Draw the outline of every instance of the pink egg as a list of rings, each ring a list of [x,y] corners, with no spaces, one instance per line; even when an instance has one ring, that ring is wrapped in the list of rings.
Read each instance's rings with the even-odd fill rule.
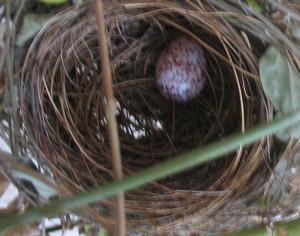
[[[168,100],[179,102],[186,102],[194,99],[198,96],[202,89],[206,80],[206,68],[207,64],[203,49],[199,43],[191,37],[184,35],[174,38],[170,43],[162,52],[157,62],[156,69],[156,82],[159,90]]]

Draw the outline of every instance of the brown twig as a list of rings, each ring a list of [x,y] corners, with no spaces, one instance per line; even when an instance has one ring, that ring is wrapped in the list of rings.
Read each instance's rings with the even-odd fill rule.
[[[117,122],[114,113],[116,109],[116,104],[115,104],[113,91],[111,73],[109,58],[106,36],[105,28],[105,21],[104,17],[103,10],[102,0],[95,0],[96,20],[98,30],[100,50],[100,54],[103,60],[101,60],[102,64],[102,72],[105,91],[106,101],[106,113],[108,120],[108,125],[111,150],[113,161],[114,175],[117,180],[122,178],[122,168],[120,148],[118,135]],[[119,236],[125,236],[126,228],[125,206],[124,201],[125,203],[124,193],[122,193],[117,196],[117,207],[118,227],[117,231]]]

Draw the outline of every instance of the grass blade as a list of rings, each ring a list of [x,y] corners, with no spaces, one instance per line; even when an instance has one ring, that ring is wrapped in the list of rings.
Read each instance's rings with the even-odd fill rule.
[[[47,205],[36,208],[29,208],[22,214],[13,214],[0,217],[0,231],[17,226],[18,225],[40,220],[44,216],[48,217],[57,214],[62,211],[71,210],[90,203],[109,197],[113,196],[123,191],[127,191],[131,189],[139,187],[148,183],[173,174],[218,158],[227,153],[234,151],[242,145],[248,145],[265,136],[285,128],[290,127],[300,122],[300,111],[296,111],[284,116],[269,123],[262,124],[248,130],[244,134],[240,133],[229,137],[220,141],[213,143],[199,149],[194,150],[186,154],[177,157],[173,159],[149,168],[136,174],[124,178],[124,179],[116,181],[69,198],[64,198],[60,200],[53,200]]]

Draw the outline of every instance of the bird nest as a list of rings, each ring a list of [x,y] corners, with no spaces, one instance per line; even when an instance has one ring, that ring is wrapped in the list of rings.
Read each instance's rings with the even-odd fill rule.
[[[262,50],[262,45],[256,41],[256,51],[252,50],[250,37],[236,29],[210,5],[203,2],[193,2],[164,0],[160,1],[104,1],[104,8],[116,106],[115,114],[117,119],[123,171],[124,175],[130,175],[151,166],[223,138],[258,124],[272,119],[273,109],[264,96],[258,77],[257,60],[255,56]],[[51,170],[56,180],[75,193],[113,181],[113,165],[108,143],[107,119],[105,113],[105,99],[100,64],[102,58],[99,54],[98,35],[93,4],[86,4],[73,10],[71,14],[56,22],[48,25],[42,30],[34,41],[27,55],[21,83],[21,109],[26,135],[43,156],[43,161]],[[182,231],[189,232],[207,233],[233,231],[247,227],[257,222],[248,218],[247,205],[256,201],[262,196],[273,167],[277,161],[273,138],[265,137],[251,146],[238,148],[235,153],[227,154],[222,158],[130,191],[125,194],[126,219],[128,231],[153,234],[162,234]],[[200,95],[192,101],[184,103],[173,102],[165,98],[158,90],[155,80],[155,68],[159,55],[172,38],[183,33],[198,41],[205,53],[208,78]],[[115,197],[94,203],[95,207],[112,227],[115,223]]]

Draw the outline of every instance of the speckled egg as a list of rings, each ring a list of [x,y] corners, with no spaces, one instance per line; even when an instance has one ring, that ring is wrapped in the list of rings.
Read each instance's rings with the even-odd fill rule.
[[[177,102],[185,102],[193,100],[198,96],[202,89],[206,80],[206,68],[207,64],[203,49],[198,42],[189,36],[183,35],[174,39],[170,43],[162,52],[156,64],[156,80],[157,86],[162,95],[164,95],[169,100]]]

